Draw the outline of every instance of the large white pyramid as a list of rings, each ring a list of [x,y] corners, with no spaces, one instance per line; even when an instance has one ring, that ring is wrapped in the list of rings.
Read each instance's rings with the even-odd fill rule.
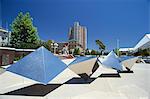
[[[53,79],[59,74],[67,68],[67,65],[62,62],[59,58],[55,56],[49,51],[43,47],[38,48],[35,52],[33,52],[30,54],[26,56],[20,60],[16,63],[7,68],[7,71],[9,71],[20,75],[31,79],[42,83],[45,84],[46,84]]]

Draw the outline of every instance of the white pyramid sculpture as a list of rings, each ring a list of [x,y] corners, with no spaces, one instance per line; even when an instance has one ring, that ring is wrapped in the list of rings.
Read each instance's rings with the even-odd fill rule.
[[[81,75],[79,74],[83,75],[81,74],[87,74],[85,75],[90,76],[96,68],[95,65],[97,61],[97,58],[92,58],[84,57],[80,57],[78,58],[73,62],[69,65],[69,69],[76,73],[76,74]]]
[[[17,74],[31,79],[42,83],[42,84],[46,84],[53,79],[67,68],[67,65],[62,62],[59,58],[55,56],[49,51],[45,48],[43,47],[38,48],[36,51],[35,51],[26,56],[20,60],[16,63],[11,65],[11,66],[7,68],[7,71],[9,71]]]
[[[122,71],[122,67],[119,60],[118,56],[112,51],[105,57],[105,59],[101,61],[102,65],[103,65],[109,68],[112,68],[117,70]]]
[[[91,77],[95,77],[93,78],[98,77],[102,74],[104,74],[107,73],[105,74],[110,73],[118,73],[117,70],[110,68],[107,67],[103,65],[99,62],[98,61],[99,67],[91,76]]]

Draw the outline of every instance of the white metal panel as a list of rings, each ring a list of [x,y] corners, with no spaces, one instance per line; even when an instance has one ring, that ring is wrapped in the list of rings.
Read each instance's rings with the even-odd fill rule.
[[[137,44],[134,48],[134,50],[136,50],[142,46],[150,41],[150,34],[146,34]]]

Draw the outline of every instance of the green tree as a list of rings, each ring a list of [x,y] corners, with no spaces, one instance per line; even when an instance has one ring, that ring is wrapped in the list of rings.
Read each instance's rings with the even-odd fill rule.
[[[134,56],[150,56],[150,48],[146,48],[148,49],[138,49],[138,51],[134,53]]]
[[[51,45],[53,41],[51,40],[49,40],[45,43],[47,43],[48,49],[49,50],[51,50]]]
[[[73,54],[76,55],[80,55],[80,49],[79,48],[75,48]]]
[[[50,51],[52,51],[51,47],[52,41],[53,40],[49,40],[45,42],[43,41],[42,40],[40,46],[44,46],[46,48]]]
[[[35,44],[39,41],[38,40],[37,28],[34,26],[33,25],[32,19],[29,13],[27,13],[23,14],[21,11],[12,23],[11,26],[11,31],[12,31],[11,35],[11,39],[10,44],[11,42],[12,47],[18,47],[16,48],[21,47],[26,43],[27,44]]]
[[[99,46],[99,49],[101,54],[101,56],[106,47],[103,43],[102,41],[98,40],[95,41],[98,46]]]
[[[91,55],[96,55],[98,53],[94,50],[92,50],[91,53]]]
[[[119,56],[121,55],[121,51],[120,53],[119,49],[115,48],[117,49],[114,49],[115,54]]]
[[[85,51],[85,55],[90,55],[90,54],[88,47]]]
[[[100,55],[100,52],[98,51],[96,51],[96,55]]]

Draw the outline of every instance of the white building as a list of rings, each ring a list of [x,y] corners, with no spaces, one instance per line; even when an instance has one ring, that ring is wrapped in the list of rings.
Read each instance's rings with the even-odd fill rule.
[[[119,51],[126,52],[133,51],[134,48],[120,48]]]
[[[0,46],[5,46],[10,44],[10,37],[11,33],[8,31],[2,28],[0,28]]]

